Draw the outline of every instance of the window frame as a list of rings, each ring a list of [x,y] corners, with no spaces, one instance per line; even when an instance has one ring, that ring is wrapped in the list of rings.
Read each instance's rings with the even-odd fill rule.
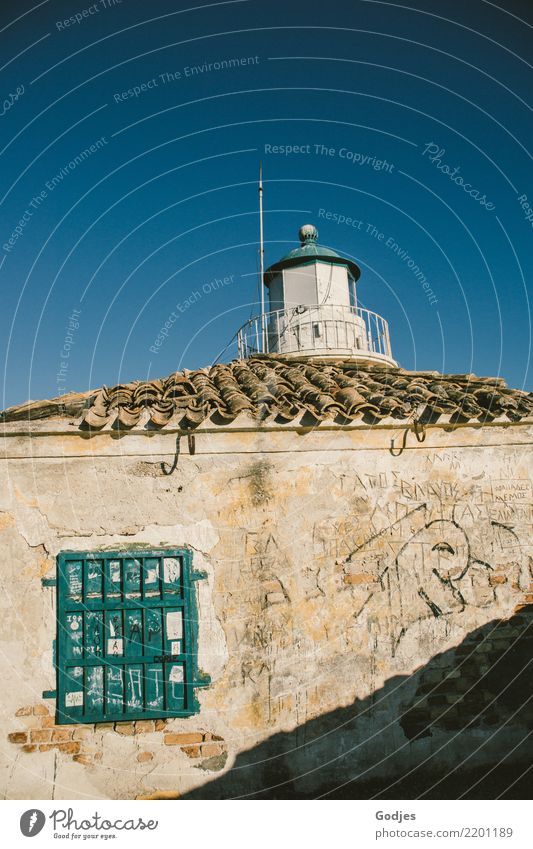
[[[57,577],[55,662],[57,682],[56,711],[56,724],[61,725],[118,722],[191,716],[199,711],[195,688],[209,685],[210,679],[199,672],[197,664],[198,638],[198,614],[195,587],[195,580],[206,577],[205,573],[194,573],[192,567],[192,551],[188,548],[140,548],[109,551],[63,551],[57,555]],[[102,612],[102,642],[106,642],[106,611],[125,611],[160,609],[162,628],[162,661],[163,707],[150,709],[146,705],[146,693],[143,685],[142,709],[128,711],[125,675],[122,679],[122,711],[106,712],[106,692],[108,684],[105,668],[110,666],[124,668],[142,665],[142,680],[146,683],[145,670],[146,665],[160,665],[155,656],[145,654],[128,656],[125,650],[122,655],[113,655],[111,664],[105,650],[101,657],[86,657],[84,650],[80,660],[68,656],[66,623],[68,614]],[[103,703],[101,711],[88,712],[86,695],[88,690],[86,672],[82,672],[83,688],[83,707],[80,713],[78,705],[67,706],[65,701],[71,679],[67,670],[73,667],[104,667]],[[162,560],[159,567],[159,596],[145,598],[143,578],[144,560],[151,558],[180,558],[180,596],[163,593]],[[164,611],[182,610],[183,635],[180,653],[165,655],[165,645],[170,639],[165,632],[167,622]],[[84,592],[86,578],[85,562],[103,561],[102,590],[100,599],[86,599]],[[168,708],[169,667],[179,664],[183,667],[183,709]],[[124,563],[127,559],[141,559],[140,598],[128,599],[125,594]],[[79,602],[69,596],[67,562],[82,561],[82,587]],[[121,560],[120,599],[108,599],[109,563],[114,560]],[[146,628],[146,614],[141,615],[143,635]],[[146,646],[144,635],[140,645]],[[124,649],[126,649],[126,640],[123,634]]]
[[[349,305],[351,309],[354,313],[357,313],[358,307],[357,299],[356,282],[348,271],[348,287],[349,301]]]

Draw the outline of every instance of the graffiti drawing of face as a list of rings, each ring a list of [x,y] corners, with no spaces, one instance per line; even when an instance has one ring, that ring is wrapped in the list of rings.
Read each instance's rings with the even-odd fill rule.
[[[420,542],[425,548],[426,570],[437,575],[443,580],[458,581],[463,577],[469,566],[470,549],[468,539],[465,532],[454,522],[446,520],[435,520],[427,525],[425,529],[420,533]]]
[[[387,573],[387,581],[390,598],[390,609],[392,634],[395,644],[414,622],[433,617],[442,617],[464,610],[465,603],[457,584],[468,570],[469,560],[469,544],[465,533],[455,522],[443,519],[429,522],[413,535],[402,547]]]

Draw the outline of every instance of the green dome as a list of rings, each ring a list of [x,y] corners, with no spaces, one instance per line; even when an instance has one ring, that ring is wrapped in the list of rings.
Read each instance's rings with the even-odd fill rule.
[[[360,269],[353,261],[343,257],[331,249],[317,243],[318,235],[317,228],[308,224],[302,226],[299,231],[300,246],[292,250],[277,262],[269,267],[265,272],[265,284],[268,286],[273,276],[282,269],[306,264],[315,261],[323,261],[346,266],[356,281],[360,276]]]

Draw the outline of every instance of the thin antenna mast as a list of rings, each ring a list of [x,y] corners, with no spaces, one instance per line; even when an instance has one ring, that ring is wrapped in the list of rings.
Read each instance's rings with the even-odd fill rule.
[[[262,171],[262,162],[260,162],[259,173],[259,208],[260,230],[260,279],[259,283],[260,287],[261,307],[261,352],[265,353],[266,334],[265,325],[265,306],[264,283],[264,248],[263,225],[263,194]]]

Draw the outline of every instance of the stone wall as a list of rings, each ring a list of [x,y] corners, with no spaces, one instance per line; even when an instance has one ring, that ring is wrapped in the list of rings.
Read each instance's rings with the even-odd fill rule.
[[[433,786],[436,768],[445,774],[465,759],[464,770],[490,768],[508,752],[515,767],[532,756],[522,744],[532,711],[521,707],[505,720],[505,734],[494,735],[502,715],[497,679],[470,699],[468,685],[484,677],[516,638],[527,636],[532,575],[531,426],[428,428],[424,444],[410,439],[398,457],[404,431],[395,428],[258,428],[251,425],[199,430],[192,455],[183,449],[171,475],[176,434],[105,433],[89,438],[60,421],[36,426],[31,437],[16,425],[6,425],[0,487],[0,535],[2,546],[2,681],[10,683],[3,695],[3,791],[6,798],[116,798],[258,794],[306,796],[374,782],[381,788],[413,769]],[[42,691],[56,689],[51,651],[55,633],[55,589],[41,586],[41,577],[54,576],[56,555],[61,551],[185,546],[192,548],[195,568],[206,571],[208,580],[196,582],[199,611],[199,667],[213,679],[209,687],[198,692],[201,711],[192,718],[72,727],[54,725],[54,702],[42,700]],[[471,639],[483,645],[465,667],[460,655]],[[484,711],[480,692],[496,700],[496,709]]]

